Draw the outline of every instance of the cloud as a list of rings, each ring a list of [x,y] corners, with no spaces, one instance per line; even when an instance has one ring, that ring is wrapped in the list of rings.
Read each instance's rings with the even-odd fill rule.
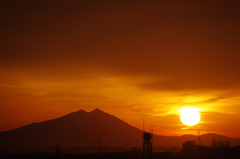
[[[190,104],[206,107],[210,110],[218,104],[222,111],[228,107],[232,107],[230,111],[234,112],[239,104],[240,66],[239,62],[240,56],[239,39],[240,35],[239,10],[237,2],[229,1],[194,1],[165,2],[161,1],[141,2],[122,0],[112,2],[92,0],[94,1],[81,1],[37,2],[33,1],[13,2],[2,2],[0,6],[1,13],[0,18],[2,23],[0,31],[1,35],[0,40],[0,70],[1,74],[0,87],[1,107],[8,105],[28,105],[32,103],[39,105],[59,105],[69,103],[76,106],[83,105],[97,105],[112,110],[123,109],[136,115],[142,114],[165,115],[171,113],[180,107]],[[173,116],[165,116],[160,119],[172,121]],[[213,114],[220,119],[221,115]],[[186,98],[196,98],[192,101]],[[210,119],[209,114],[204,116]],[[223,115],[228,121],[227,115]]]
[[[239,125],[239,115],[237,114],[222,113],[218,112],[201,112],[201,121],[202,121],[201,125],[203,130],[208,131],[215,130],[213,131],[220,132],[239,132],[239,131],[236,127],[236,125]]]

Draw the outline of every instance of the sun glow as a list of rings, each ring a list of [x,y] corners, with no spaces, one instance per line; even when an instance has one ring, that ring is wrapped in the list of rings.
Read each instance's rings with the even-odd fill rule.
[[[182,108],[177,111],[180,112],[180,119],[182,123],[188,126],[192,126],[198,124],[201,118],[199,111],[200,111],[200,108],[186,107]]]

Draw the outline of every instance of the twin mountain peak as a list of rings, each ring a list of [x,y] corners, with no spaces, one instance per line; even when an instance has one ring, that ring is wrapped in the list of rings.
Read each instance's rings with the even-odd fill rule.
[[[97,147],[100,140],[102,146],[111,147],[125,147],[142,146],[142,130],[132,126],[116,117],[105,112],[97,108],[90,112],[87,112],[82,109],[76,112],[71,113],[56,119],[44,121],[44,122],[35,123],[15,129],[3,132],[0,132],[0,148],[11,148],[34,147],[53,147],[57,145],[72,147]],[[154,135],[153,137],[154,141],[154,146],[176,146],[180,147],[185,141],[189,140],[197,140],[197,137],[193,135],[175,136],[170,137]],[[240,139],[226,138],[228,137],[215,134],[207,134],[201,136],[202,140],[205,145],[211,145],[213,137],[217,140],[230,140],[231,145],[240,144]]]

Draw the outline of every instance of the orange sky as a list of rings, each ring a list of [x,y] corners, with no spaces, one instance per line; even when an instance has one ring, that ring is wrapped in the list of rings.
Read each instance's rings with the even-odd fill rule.
[[[234,137],[240,137],[240,106],[240,56],[239,52],[240,30],[240,17],[239,4],[233,1],[214,0],[210,2],[206,0],[173,2],[174,1],[160,2],[156,0],[145,2],[123,0],[109,1],[94,0],[70,1],[39,1],[24,0],[20,1],[12,1],[0,2],[0,16],[1,20],[0,33],[1,50],[0,63],[0,132],[35,122],[38,122],[59,117],[68,113],[82,109],[89,111],[97,108],[114,115],[136,127],[142,128],[142,116],[145,115],[146,125],[154,125],[154,132],[160,135],[179,135],[189,133],[196,134],[196,129],[203,133],[212,132]],[[177,110],[185,106],[189,106],[201,108],[202,121],[196,126],[188,129],[180,122]]]

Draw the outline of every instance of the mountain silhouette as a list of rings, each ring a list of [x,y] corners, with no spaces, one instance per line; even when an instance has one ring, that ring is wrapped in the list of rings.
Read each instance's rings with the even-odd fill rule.
[[[36,147],[61,145],[68,146],[78,146],[97,147],[100,140],[101,146],[137,146],[141,145],[141,139],[142,131],[113,116],[98,109],[96,109],[88,113],[83,110],[71,113],[56,119],[46,121],[38,123],[34,123],[20,128],[3,132],[0,133],[1,147]]]
[[[0,132],[0,148],[38,147],[52,147],[57,145],[73,147],[96,147],[100,145],[104,147],[125,147],[142,146],[142,130],[134,127],[112,115],[109,114],[99,109],[92,110],[94,111],[88,112],[81,110],[68,114],[59,118],[42,122],[32,124],[8,131]],[[154,135],[153,138],[154,142],[154,146],[181,146],[184,141],[191,140],[195,140],[198,138],[194,135],[172,136],[169,137]],[[225,136],[214,134],[206,134],[201,136],[204,145],[211,145],[213,137],[217,140],[226,140],[230,141],[231,145],[236,145],[240,144],[240,139],[238,138],[232,139]]]

